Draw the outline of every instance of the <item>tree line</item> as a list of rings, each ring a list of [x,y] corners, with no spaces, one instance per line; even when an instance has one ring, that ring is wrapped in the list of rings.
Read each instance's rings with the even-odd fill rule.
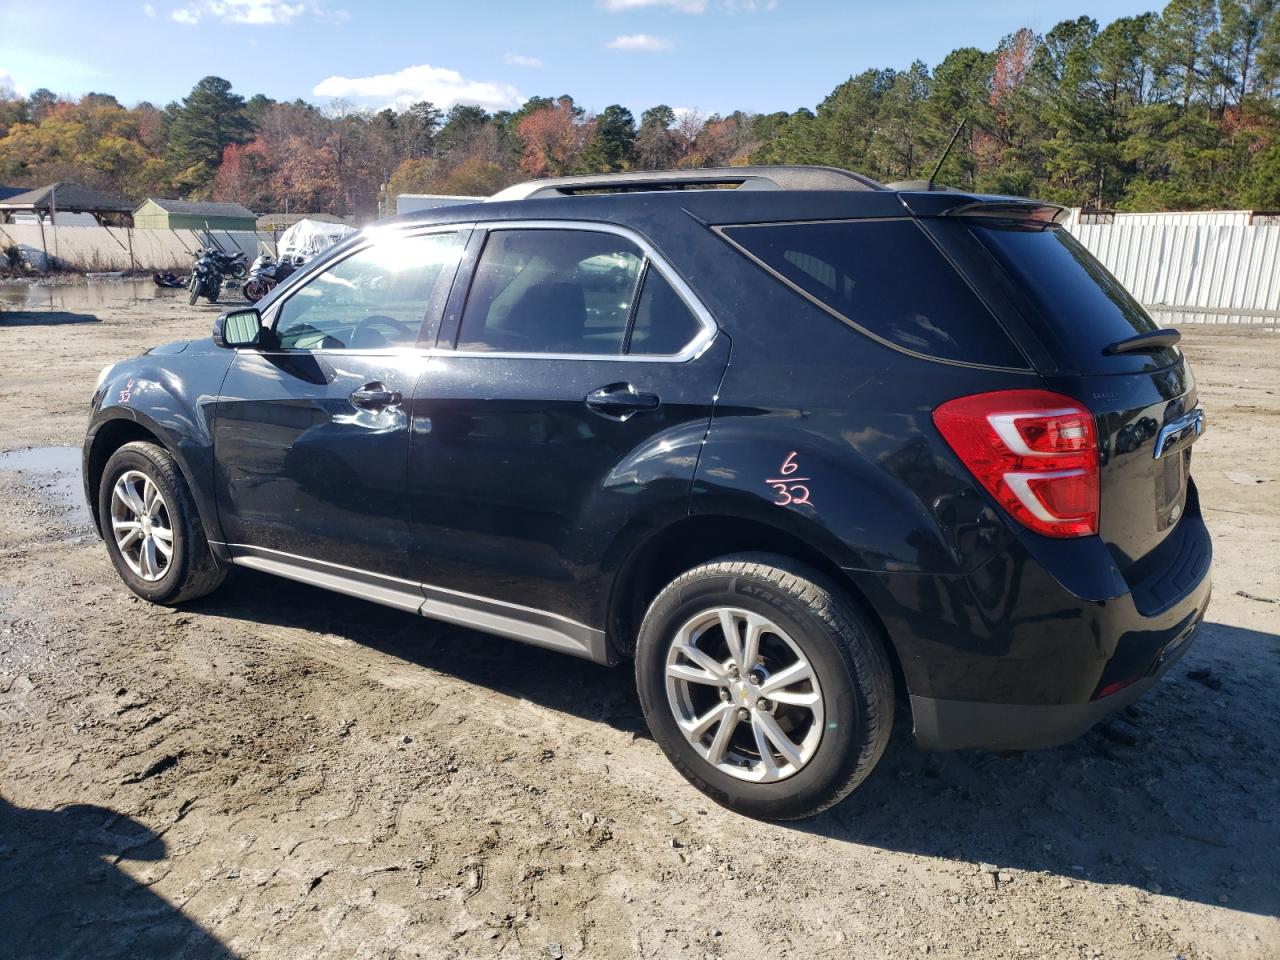
[[[927,177],[962,120],[966,121],[938,176],[940,182],[978,191],[1025,195],[1099,209],[1280,208],[1280,0],[1172,0],[1161,12],[1121,18],[1103,27],[1088,16],[1061,22],[1042,35],[1022,28],[990,49],[957,48],[932,69],[918,61],[903,69],[871,69],[851,77],[810,110],[704,116],[658,104],[637,117],[617,103],[591,115],[570,96],[532,97],[517,110],[493,112],[468,104],[442,110],[429,102],[378,111],[240,96],[220,77],[205,77],[180,103],[126,107],[108,94],[92,93],[73,101],[41,89],[24,98],[0,91],[0,183],[32,186],[71,179],[140,199],[155,196],[236,200],[259,212],[286,210],[369,216],[398,193],[486,195],[521,179],[569,174],[768,163],[831,164],[888,181]]]

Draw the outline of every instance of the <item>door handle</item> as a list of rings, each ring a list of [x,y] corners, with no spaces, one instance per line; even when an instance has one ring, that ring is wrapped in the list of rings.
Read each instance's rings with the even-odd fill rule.
[[[402,400],[401,392],[387,390],[384,384],[380,382],[371,382],[357,389],[350,394],[350,402],[357,408],[374,411],[380,410],[390,406],[398,406]]]
[[[657,394],[640,392],[631,383],[617,383],[605,386],[591,392],[584,399],[586,406],[594,412],[609,419],[624,421],[639,413],[650,412],[660,408],[660,399]]]

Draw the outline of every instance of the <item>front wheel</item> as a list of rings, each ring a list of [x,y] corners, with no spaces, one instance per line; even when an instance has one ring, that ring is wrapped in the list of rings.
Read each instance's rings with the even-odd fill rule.
[[[108,459],[98,491],[99,522],[110,557],[121,579],[136,595],[153,602],[170,606],[210,593],[219,586],[226,574],[211,552],[196,511],[194,500],[174,458],[161,446],[139,440],[123,445]]]
[[[189,285],[189,305],[195,305],[201,295],[202,285],[193,277]]]
[[[867,777],[887,746],[893,718],[893,676],[887,653],[875,627],[840,591],[817,571],[782,556],[740,553],[683,573],[656,597],[643,620],[637,644],[637,681],[646,720],[659,746],[688,781],[717,802],[746,815],[775,821],[813,816],[843,799]]]

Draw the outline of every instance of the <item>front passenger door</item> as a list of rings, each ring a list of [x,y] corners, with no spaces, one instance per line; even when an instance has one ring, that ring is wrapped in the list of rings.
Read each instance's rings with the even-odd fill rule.
[[[215,420],[216,491],[221,525],[233,556],[252,556],[274,562],[321,561],[394,576],[404,555],[406,528],[404,502],[408,431],[407,405],[430,360],[421,338],[433,339],[466,236],[455,227],[443,232],[387,235],[349,253],[297,286],[265,318],[276,334],[272,348],[239,350],[224,382]]]

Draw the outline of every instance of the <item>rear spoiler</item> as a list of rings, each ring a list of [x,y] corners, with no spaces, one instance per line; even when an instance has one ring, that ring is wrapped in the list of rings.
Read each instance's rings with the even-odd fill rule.
[[[1065,224],[1071,215],[1068,208],[1046,202],[1012,197],[979,196],[941,192],[917,193],[899,193],[902,203],[912,215],[919,217],[954,217],[1020,223],[1030,226],[1046,227]]]

